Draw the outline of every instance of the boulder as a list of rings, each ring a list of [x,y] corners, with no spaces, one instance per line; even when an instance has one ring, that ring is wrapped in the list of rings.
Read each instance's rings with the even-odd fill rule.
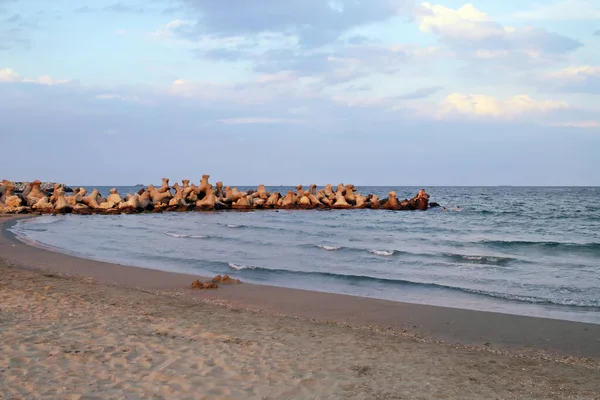
[[[32,209],[43,212],[47,212],[51,211],[54,207],[50,202],[48,196],[44,196],[44,197],[37,201],[32,207]]]

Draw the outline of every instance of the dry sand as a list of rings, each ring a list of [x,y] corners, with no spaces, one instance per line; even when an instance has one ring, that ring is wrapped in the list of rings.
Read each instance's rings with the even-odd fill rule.
[[[82,265],[87,272],[97,264],[15,243],[4,237],[0,243],[0,334],[0,399],[103,399],[107,398],[190,399],[586,399],[600,399],[600,358],[595,356],[600,343],[597,325],[511,316],[502,316],[514,322],[512,340],[521,336],[523,343],[497,343],[502,337],[487,336],[489,342],[482,346],[437,343],[435,323],[424,323],[433,333],[429,336],[422,332],[351,327],[336,323],[316,323],[309,320],[275,315],[275,306],[265,307],[268,312],[256,312],[241,308],[239,302],[227,301],[228,306],[219,305],[239,292],[270,294],[267,289],[243,284],[200,294],[175,281],[185,278],[175,274],[162,288],[154,282],[141,289],[103,283],[84,277],[67,277],[43,271],[58,260]],[[544,346],[529,342],[521,320],[550,330],[553,326],[563,330],[562,355],[553,357]],[[462,331],[469,341],[469,332],[496,320],[497,314],[458,310],[471,317],[472,330],[466,317]],[[113,266],[146,282],[148,269]],[[280,289],[299,302],[310,292]],[[452,310],[432,307],[428,318],[440,318]],[[33,262],[25,256],[34,253],[47,259]],[[343,310],[346,297],[331,295],[338,299],[337,307]],[[319,312],[304,306],[306,315]],[[413,308],[399,303],[400,310]],[[576,340],[569,341],[569,328]],[[568,357],[570,350],[580,357]],[[579,336],[581,331],[593,333]],[[535,330],[532,335],[543,336]]]

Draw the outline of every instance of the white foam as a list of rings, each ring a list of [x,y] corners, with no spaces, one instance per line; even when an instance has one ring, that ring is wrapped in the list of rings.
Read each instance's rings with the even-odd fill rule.
[[[485,261],[493,263],[497,263],[497,262],[501,261],[501,258],[492,256],[488,256],[468,255],[460,255],[461,258],[465,260],[472,261]]]
[[[42,216],[30,219],[26,219],[18,221],[17,225],[22,224],[27,224],[31,223],[36,224],[50,224],[54,223],[59,222],[65,219],[65,217],[63,216],[53,216],[45,215],[47,216]]]
[[[240,227],[239,225],[229,224],[227,224],[227,227],[232,228],[236,228]]]
[[[330,251],[338,250],[342,247],[327,245],[325,245],[320,244],[316,246],[318,247],[325,250]]]
[[[193,235],[188,235],[180,234],[169,232],[167,232],[166,235],[176,238],[184,238],[201,239],[206,237],[207,236]]]
[[[391,251],[385,250],[369,250],[370,253],[381,256],[390,256],[394,254],[394,252],[392,249]]]
[[[465,255],[461,255],[462,258],[469,260],[481,260],[485,258],[482,256]]]
[[[233,269],[238,270],[251,269],[255,269],[255,267],[249,266],[239,265],[232,263],[228,263],[228,266]]]

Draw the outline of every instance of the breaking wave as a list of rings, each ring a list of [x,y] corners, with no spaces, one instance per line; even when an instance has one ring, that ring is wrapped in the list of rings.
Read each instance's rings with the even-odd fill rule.
[[[594,308],[600,308],[600,299],[554,298],[529,295],[520,295],[495,291],[483,290],[440,284],[433,282],[425,282],[399,279],[376,277],[367,275],[345,274],[341,274],[329,272],[305,271],[278,269],[273,269],[256,266],[227,263],[228,267],[242,273],[246,272],[250,273],[307,276],[359,282],[374,282],[392,285],[409,285],[464,292],[489,297],[526,303],[541,304],[548,304]]]
[[[171,232],[166,232],[165,234],[168,236],[175,238],[197,239],[203,239],[208,238],[208,236],[198,235],[193,235],[179,234]]]

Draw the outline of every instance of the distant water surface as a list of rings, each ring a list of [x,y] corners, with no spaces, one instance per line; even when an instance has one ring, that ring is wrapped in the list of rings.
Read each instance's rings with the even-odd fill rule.
[[[20,222],[11,229],[17,235],[77,256],[129,265],[209,276],[227,273],[246,282],[300,288],[409,302],[600,323],[600,188],[436,187],[427,189],[432,200],[447,206],[447,213],[440,210],[402,212],[367,210],[222,212],[204,213],[195,212],[107,216],[46,216]],[[399,198],[411,197],[421,188],[362,187],[359,191],[384,196],[389,190],[397,190]],[[121,187],[119,193],[135,192],[136,187]],[[286,194],[289,187],[268,187]],[[105,195],[110,188],[102,186],[101,190]]]

